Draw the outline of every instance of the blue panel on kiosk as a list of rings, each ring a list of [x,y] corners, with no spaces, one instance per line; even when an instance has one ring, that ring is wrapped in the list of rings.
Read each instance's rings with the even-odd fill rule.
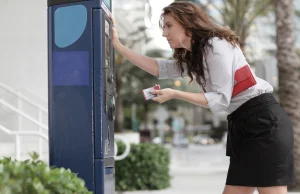
[[[60,6],[53,6],[48,8],[49,26],[49,102],[49,138],[50,160],[50,165],[53,166],[68,168],[73,172],[78,174],[78,176],[84,179],[87,187],[90,191],[94,191],[94,141],[93,136],[94,132],[93,125],[93,71],[93,60],[92,41],[91,37],[92,31],[92,8],[87,5],[85,6],[87,19],[85,27],[80,36],[73,43],[62,48],[57,45],[55,41],[55,36],[64,36],[56,33],[66,33],[55,28],[55,12],[64,15],[64,11],[68,12],[71,9],[64,9]],[[73,15],[77,12],[73,10]],[[80,14],[83,12],[79,10]],[[74,6],[75,4],[69,5]],[[59,10],[59,12],[54,11]]]
[[[95,162],[96,171],[95,175],[96,183],[96,190],[95,194],[114,194],[115,192],[115,168],[114,159],[112,158],[108,158],[106,159],[96,159]]]
[[[52,63],[53,61],[52,68],[52,76],[53,86],[66,86],[87,85],[88,87],[90,80],[90,69],[89,52],[87,51],[70,51],[62,52],[64,51],[59,51],[57,52],[53,52]]]
[[[73,5],[69,6],[61,7],[55,10],[54,15],[54,25],[55,43],[58,47],[63,48],[64,48],[71,45],[79,39],[83,33],[86,27],[87,23],[87,10],[85,6],[81,5]]]
[[[100,9],[94,9],[93,12],[94,52],[94,88],[95,110],[95,145],[97,149],[95,149],[95,158],[106,158],[113,157],[114,153],[114,122],[113,117],[114,112],[111,107],[114,106],[111,102],[113,99],[113,89],[109,89],[114,88],[114,84],[107,81],[107,77],[113,72],[113,61],[106,62],[106,56],[104,55],[110,54],[109,58],[112,59],[112,48],[108,46],[107,42],[111,41],[111,28],[107,27],[111,24],[107,15]],[[110,49],[108,54],[105,49]],[[106,35],[105,29],[109,30]]]

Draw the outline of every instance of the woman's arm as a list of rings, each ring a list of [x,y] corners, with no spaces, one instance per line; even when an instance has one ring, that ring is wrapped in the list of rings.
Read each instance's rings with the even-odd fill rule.
[[[205,97],[208,102],[208,106],[212,112],[216,113],[217,112],[226,111],[230,105],[233,87],[234,85],[234,76],[233,72],[239,56],[235,47],[233,47],[230,43],[225,40],[222,40],[218,38],[213,38],[212,41],[213,48],[208,48],[206,55],[206,61],[208,68],[208,72],[211,85],[210,91],[204,93]]]
[[[116,43],[115,42],[114,47],[117,51],[131,62],[143,70],[155,76],[158,76],[159,73],[157,61],[155,59],[139,54],[128,48],[124,46],[120,43]]]
[[[115,21],[113,17],[111,17],[113,24],[114,24],[112,30],[112,42],[115,49],[123,56],[129,60],[129,61],[143,70],[155,76],[159,79],[163,79],[174,78],[183,77],[187,76],[187,70],[184,71],[182,75],[181,76],[181,72],[177,69],[176,64],[174,60],[160,60],[148,57],[140,54],[128,48],[120,43],[118,35],[117,28],[115,25]]]
[[[195,104],[199,106],[206,107],[207,109],[208,102],[203,93],[193,93],[187,92],[176,90],[174,92],[174,97],[175,99],[179,99]]]
[[[199,106],[206,107],[207,109],[208,102],[203,93],[197,93],[185,92],[168,88],[165,89],[152,91],[152,94],[158,94],[158,97],[153,98],[152,100],[162,103],[168,100],[173,99],[178,99],[182,100],[195,104]]]
[[[131,62],[143,70],[155,76],[158,76],[159,74],[159,70],[157,61],[154,59],[140,54],[135,52],[132,50],[126,47],[120,43],[118,35],[117,28],[115,25],[115,21],[113,17],[111,17],[113,23],[112,34],[112,43],[114,47],[117,51]]]
[[[179,91],[170,89],[166,89],[155,91],[153,91],[153,94],[159,94],[159,95],[152,100],[162,103],[168,100],[173,99],[180,99],[201,106],[210,108],[211,112],[216,112],[225,111],[228,107],[230,103],[231,99],[232,91],[234,83],[233,71],[233,67],[236,59],[234,48],[231,44],[224,40],[214,39],[213,44],[213,49],[209,49],[209,51],[207,54],[206,61],[208,65],[209,74],[209,78],[211,82],[211,91],[204,93],[192,93]]]

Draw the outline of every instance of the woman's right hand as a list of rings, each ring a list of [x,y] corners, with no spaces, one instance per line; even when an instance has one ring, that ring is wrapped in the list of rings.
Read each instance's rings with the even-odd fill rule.
[[[140,54],[123,45],[122,44],[119,39],[118,35],[117,28],[115,21],[112,15],[110,15],[110,17],[112,21],[112,43],[117,52],[132,63],[139,67],[143,70],[153,75],[158,76],[159,73],[157,61],[154,59]]]
[[[114,47],[115,47],[120,44],[119,38],[118,36],[117,27],[114,19],[112,15],[110,15],[112,22],[112,43]]]

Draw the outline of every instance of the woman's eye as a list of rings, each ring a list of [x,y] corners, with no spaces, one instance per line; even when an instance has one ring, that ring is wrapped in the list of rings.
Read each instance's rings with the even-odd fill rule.
[[[165,24],[163,28],[170,28],[172,26],[168,24],[166,24],[166,26]]]

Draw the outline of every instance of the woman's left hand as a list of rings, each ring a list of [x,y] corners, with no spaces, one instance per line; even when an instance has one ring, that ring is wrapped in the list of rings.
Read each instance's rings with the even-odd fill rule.
[[[158,90],[154,90],[150,93],[155,94],[159,95],[158,96],[151,99],[154,101],[161,103],[163,103],[169,100],[174,98],[175,96],[175,90],[169,88],[165,88],[165,89]]]

